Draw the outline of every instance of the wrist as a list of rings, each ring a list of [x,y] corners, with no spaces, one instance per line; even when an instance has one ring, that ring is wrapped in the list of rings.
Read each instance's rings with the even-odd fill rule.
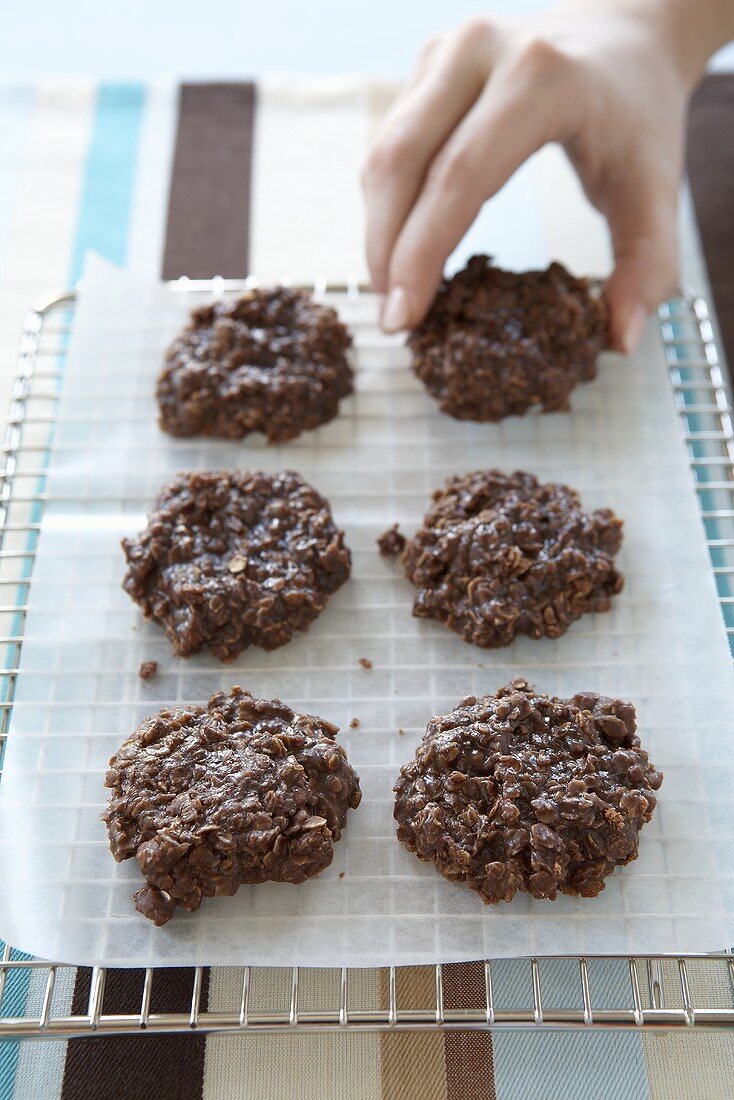
[[[659,37],[661,48],[668,52],[688,90],[693,89],[700,79],[712,54],[734,36],[734,3],[730,0],[613,0],[614,5],[627,11],[649,27]]]

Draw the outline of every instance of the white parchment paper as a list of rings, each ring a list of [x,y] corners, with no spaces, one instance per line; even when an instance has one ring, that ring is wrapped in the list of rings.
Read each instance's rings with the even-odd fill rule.
[[[138,285],[98,261],[88,265],[75,322],[51,464],[0,799],[0,936],[26,950],[59,961],[121,965],[257,964],[350,965],[411,964],[540,953],[702,951],[722,948],[734,940],[731,793],[732,669],[657,331],[651,324],[640,352],[630,360],[607,356],[596,381],[575,391],[572,415],[533,415],[495,425],[462,424],[442,415],[410,372],[406,350],[375,330],[375,303],[370,297],[334,299],[355,334],[356,394],[331,424],[281,447],[266,447],[260,437],[237,443],[170,439],[157,428],[153,390],[164,347],[183,321],[194,297],[159,286]],[[401,763],[411,756],[430,715],[452,707],[463,694],[489,692],[519,673],[544,691],[565,694],[585,689],[620,695],[636,703],[642,740],[665,777],[655,818],[643,831],[639,860],[614,874],[600,898],[540,902],[524,896],[491,908],[407,853],[393,836],[391,788]],[[234,899],[207,900],[197,914],[180,914],[159,930],[133,910],[131,895],[142,882],[136,863],[114,864],[101,821],[106,761],[139,721],[163,705],[200,700],[235,683],[335,721],[363,786],[363,805],[351,815],[331,869],[300,887],[273,884],[242,888]],[[295,468],[326,495],[353,551],[353,575],[309,632],[272,654],[253,649],[226,667],[206,656],[175,660],[161,629],[145,622],[119,586],[124,570],[119,538],[140,528],[158,486],[180,469],[234,467]],[[411,618],[411,590],[398,564],[379,558],[374,538],[395,519],[410,534],[446,474],[488,466],[525,469],[578,487],[588,508],[610,505],[626,520],[620,563],[628,581],[610,614],[584,617],[560,640],[521,641],[489,653],[467,645],[439,624]],[[159,676],[143,683],[137,669],[148,658],[159,661]]]

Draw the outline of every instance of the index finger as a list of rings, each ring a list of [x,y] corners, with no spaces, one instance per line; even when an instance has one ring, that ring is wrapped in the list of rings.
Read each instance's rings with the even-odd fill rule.
[[[367,260],[375,290],[383,290],[386,283],[389,257],[400,229],[418,194],[430,161],[481,93],[488,69],[488,62],[482,51],[486,45],[486,38],[472,40],[465,34],[452,36],[435,47],[425,72],[397,102],[388,114],[367,160],[362,178],[366,207],[366,242]]]
[[[498,68],[477,101],[435,159],[412,208],[397,238],[389,263],[387,297],[383,314],[383,326],[388,332],[415,326],[425,316],[439,283],[446,260],[476,217],[483,203],[498,191],[528,157],[548,141],[555,140],[567,118],[558,97],[550,94],[542,96],[537,81],[523,75],[515,79]]]

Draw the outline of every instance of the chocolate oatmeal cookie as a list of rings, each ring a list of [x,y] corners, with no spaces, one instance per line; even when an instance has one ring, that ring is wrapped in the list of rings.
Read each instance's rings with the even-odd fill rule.
[[[187,656],[205,647],[222,660],[230,660],[251,644],[270,650],[287,643],[296,631],[306,630],[324,608],[330,595],[350,576],[351,559],[342,531],[335,526],[327,501],[293,471],[271,474],[256,471],[183,473],[159,492],[146,529],[135,539],[124,539],[122,544],[129,567],[122,585],[146,616],[162,623],[177,655]]]
[[[403,559],[406,575],[416,587],[413,610],[415,616],[437,619],[475,645],[492,648],[510,644],[517,635],[558,638],[585,612],[610,610],[611,597],[622,590],[623,578],[613,563],[622,541],[622,523],[609,508],[583,513],[578,493],[564,484],[540,484],[532,474],[519,472],[509,475],[491,469],[450,478],[433,496],[433,502],[421,526],[408,544]]]
[[[221,300],[193,311],[189,323],[169,347],[157,387],[161,427],[174,436],[206,435],[237,439],[257,430],[266,434],[269,442],[284,442],[332,420],[337,414],[339,400],[352,392],[352,372],[345,353],[352,339],[332,308],[314,302],[307,292],[285,287],[250,290],[235,300]]]
[[[557,892],[594,898],[613,869],[637,858],[640,828],[652,817],[663,776],[650,763],[636,733],[636,713],[632,704],[583,692],[565,700],[538,694],[521,678],[486,697],[463,699],[452,713],[432,718],[413,761],[403,767],[394,789],[398,838],[421,859],[432,863],[447,879],[464,882],[487,902],[510,901],[518,890],[542,899],[556,899]]]
[[[169,921],[177,906],[190,911],[198,909],[204,897],[232,896],[242,884],[270,881],[300,883],[329,867],[349,811],[360,805],[360,784],[342,748],[334,742],[339,729],[321,718],[296,713],[283,702],[257,699],[237,686],[228,694],[216,693],[206,705],[166,709],[145,720],[112,757],[104,784],[112,791],[103,819],[107,825],[111,851],[118,863],[135,856],[147,883],[134,894],[135,907],[159,926]]]
[[[456,418],[478,421],[498,421],[509,415],[522,415],[535,405],[546,411],[568,410],[571,391],[577,383],[595,378],[597,356],[608,343],[608,316],[605,304],[589,280],[574,277],[556,262],[546,270],[518,274],[493,267],[488,256],[474,256],[463,270],[442,283],[426,319],[409,337],[414,370],[443,411]]]

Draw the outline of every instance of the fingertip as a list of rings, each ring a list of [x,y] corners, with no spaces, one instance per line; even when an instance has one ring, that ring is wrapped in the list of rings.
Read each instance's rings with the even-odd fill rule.
[[[625,355],[632,355],[639,345],[650,313],[649,309],[642,303],[636,301],[618,302],[610,301],[610,349]]]
[[[633,354],[639,344],[647,319],[651,311],[641,292],[645,281],[643,271],[636,262],[628,260],[619,264],[607,282],[604,291],[610,314],[610,345],[612,350],[627,355]]]
[[[677,245],[674,229],[675,221],[674,203],[670,208],[667,217],[663,217],[661,208],[647,215],[644,208],[635,212],[638,220],[631,225],[622,223],[623,231],[618,220],[610,220],[610,226],[615,245],[616,266],[605,287],[605,294],[611,314],[611,342],[614,349],[630,355],[639,345],[646,322],[660,304],[675,291],[678,276]]]
[[[441,279],[445,257],[439,253],[432,254],[424,247],[416,247],[407,235],[397,245],[391,263],[388,279],[389,290],[388,301],[397,290],[392,309],[390,318],[399,317],[401,329],[413,329],[422,322],[432,305]],[[398,302],[401,306],[398,314]]]
[[[403,287],[397,286],[392,288],[382,302],[380,317],[380,326],[385,333],[392,334],[402,331],[410,327],[411,317],[410,301],[406,291]]]
[[[649,315],[647,310],[643,305],[637,304],[629,312],[628,316],[623,320],[620,330],[620,349],[626,355],[631,355],[638,347]]]

